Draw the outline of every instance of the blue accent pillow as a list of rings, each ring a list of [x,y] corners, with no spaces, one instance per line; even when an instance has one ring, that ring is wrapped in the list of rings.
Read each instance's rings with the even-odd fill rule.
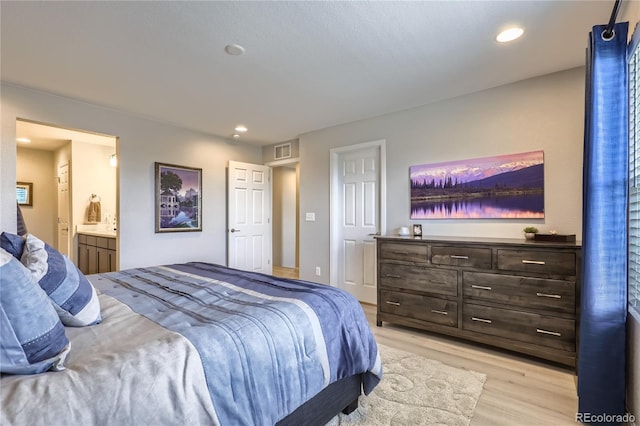
[[[64,369],[64,361],[70,349],[70,344],[65,334],[65,329],[45,293],[37,284],[28,270],[21,263],[5,250],[0,247],[0,336],[0,372],[10,374],[35,374],[50,370],[59,371]]]
[[[0,233],[0,247],[2,248],[19,260],[20,260],[24,249],[25,239],[21,236],[5,232]]]
[[[35,279],[51,300],[55,309],[64,325],[78,327],[96,324],[101,321],[99,300],[95,289],[87,279],[70,260],[55,249],[31,234],[27,234],[25,246],[21,261],[31,272]]]

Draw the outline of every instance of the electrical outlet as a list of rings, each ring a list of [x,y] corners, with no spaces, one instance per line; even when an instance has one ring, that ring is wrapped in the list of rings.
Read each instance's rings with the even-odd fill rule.
[[[321,276],[321,268],[318,266],[317,265],[315,273],[317,277],[318,276]]]

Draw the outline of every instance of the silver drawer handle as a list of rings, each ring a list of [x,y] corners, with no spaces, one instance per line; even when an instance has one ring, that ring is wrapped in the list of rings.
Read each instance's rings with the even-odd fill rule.
[[[539,297],[545,297],[550,298],[561,299],[562,297],[561,295],[553,294],[539,293],[539,292],[535,294]]]
[[[546,263],[545,261],[527,260],[523,259],[522,262],[524,264],[530,264],[541,265],[545,265]]]
[[[400,303],[399,302],[387,301],[386,302],[386,303],[392,305],[396,306],[400,306]]]
[[[474,321],[481,322],[489,324],[493,323],[492,322],[491,320],[480,318],[474,317],[470,318]]]
[[[469,259],[469,256],[459,255],[450,255],[450,258],[453,259],[461,259],[465,260]]]
[[[557,332],[549,331],[541,329],[536,329],[537,333],[545,334],[550,335],[556,336],[559,337],[561,336],[561,333]]]
[[[475,289],[478,289],[491,291],[492,289],[492,287],[488,286],[474,285],[470,286]]]
[[[439,310],[431,309],[431,312],[434,313],[444,315],[448,315],[448,312]]]
[[[384,276],[391,278],[401,278],[401,276],[393,274],[387,274]]]

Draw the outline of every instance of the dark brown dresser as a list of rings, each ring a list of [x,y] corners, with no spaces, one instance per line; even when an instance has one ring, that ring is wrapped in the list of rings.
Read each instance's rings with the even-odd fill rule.
[[[580,291],[581,247],[575,243],[542,242],[513,239],[450,238],[434,237],[377,237],[378,300],[377,311],[377,325],[381,326],[384,321],[449,335],[530,355],[575,367],[578,330]]]

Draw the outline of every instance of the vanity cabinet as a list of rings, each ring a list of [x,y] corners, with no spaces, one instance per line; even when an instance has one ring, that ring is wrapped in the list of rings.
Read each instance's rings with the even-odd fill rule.
[[[98,236],[78,233],[78,267],[83,274],[90,274],[108,272],[116,271],[116,262],[117,256],[116,241],[115,237]]]
[[[576,365],[580,291],[581,248],[577,243],[558,243],[505,239],[377,237],[378,302],[377,307],[377,326],[389,322],[453,336],[534,356],[571,366]]]

